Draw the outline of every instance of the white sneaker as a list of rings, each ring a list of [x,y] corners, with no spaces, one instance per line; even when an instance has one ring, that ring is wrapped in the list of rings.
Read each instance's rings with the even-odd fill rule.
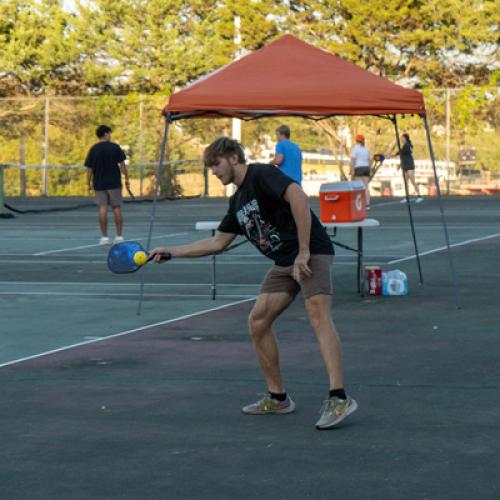
[[[115,236],[114,241],[115,245],[117,243],[123,242],[124,240],[123,236],[117,236],[119,235]]]
[[[407,202],[406,198],[405,198],[401,200],[400,203],[401,204],[406,204]]]
[[[423,200],[423,198],[421,197],[417,197],[415,201],[417,203],[421,203]]]
[[[99,245],[106,245],[110,244],[110,240],[109,237],[105,236],[102,236],[99,241]]]

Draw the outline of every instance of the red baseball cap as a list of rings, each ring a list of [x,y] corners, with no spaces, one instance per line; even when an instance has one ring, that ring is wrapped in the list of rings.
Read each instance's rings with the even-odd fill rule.
[[[364,143],[365,141],[365,137],[363,135],[359,134],[355,136],[357,137],[355,138],[356,142],[360,142]]]

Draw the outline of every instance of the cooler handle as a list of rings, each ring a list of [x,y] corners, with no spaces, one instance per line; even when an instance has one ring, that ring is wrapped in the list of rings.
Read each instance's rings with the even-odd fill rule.
[[[324,199],[326,201],[337,201],[341,198],[340,197],[339,195],[332,196],[334,197],[326,195]]]

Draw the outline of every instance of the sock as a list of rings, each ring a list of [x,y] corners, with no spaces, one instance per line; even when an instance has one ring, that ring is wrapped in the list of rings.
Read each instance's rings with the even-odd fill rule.
[[[343,400],[347,399],[346,392],[345,394],[344,388],[339,388],[341,389],[334,389],[329,391],[329,396],[330,398],[334,397],[338,397],[339,399],[343,399]]]
[[[273,393],[269,391],[269,392],[271,399],[274,399],[279,401],[282,402],[286,400],[287,396],[286,392],[284,393]]]

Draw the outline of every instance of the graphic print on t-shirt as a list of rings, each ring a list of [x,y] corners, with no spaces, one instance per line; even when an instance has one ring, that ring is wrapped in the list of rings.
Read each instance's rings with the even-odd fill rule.
[[[261,217],[259,206],[257,200],[253,199],[236,212],[237,219],[239,223],[244,229],[247,236],[254,245],[259,248],[262,253],[266,255],[279,249],[282,244],[279,231],[268,222],[264,221]]]

